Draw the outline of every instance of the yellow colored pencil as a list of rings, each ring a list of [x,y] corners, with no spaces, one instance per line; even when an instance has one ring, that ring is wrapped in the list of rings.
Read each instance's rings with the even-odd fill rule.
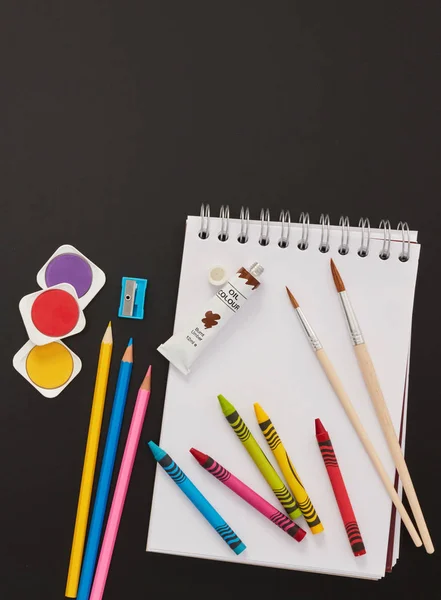
[[[282,472],[288,486],[298,503],[304,517],[313,534],[317,534],[323,531],[324,528],[314,507],[293,465],[273,424],[269,417],[259,404],[255,402],[254,407],[258,423]]]
[[[65,595],[70,598],[76,598],[82,562],[88,519],[93,484],[102,420],[105,400],[113,346],[113,341],[111,323],[109,322],[101,344],[94,392],[82,474],[72,546]]]

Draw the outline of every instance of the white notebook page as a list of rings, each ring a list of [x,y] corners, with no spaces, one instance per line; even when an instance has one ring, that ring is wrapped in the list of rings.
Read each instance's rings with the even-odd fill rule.
[[[352,229],[349,255],[340,256],[341,229],[331,228],[329,253],[318,252],[322,227],[311,225],[308,250],[297,249],[302,227],[292,224],[290,246],[279,249],[280,224],[271,222],[269,246],[259,246],[260,222],[251,222],[247,244],[239,244],[240,220],[230,220],[229,241],[219,242],[220,219],[212,219],[209,239],[199,239],[200,217],[188,217],[175,324],[175,332],[217,291],[208,283],[208,269],[217,264],[223,265],[229,273],[258,261],[265,269],[260,287],[206,349],[187,377],[170,366],[160,443],[221,514],[248,547],[241,555],[236,557],[160,467],[157,471],[148,537],[147,550],[204,558],[375,579],[384,576],[392,503],[306,339],[284,288],[289,286],[321,340],[392,480],[396,471],[359,370],[329,266],[331,256],[340,271],[366,339],[397,432],[400,426],[411,332],[411,320],[420,246],[412,242],[409,262],[400,263],[401,233],[394,232],[390,259],[382,261],[378,256],[383,244],[383,233],[373,229],[369,255],[363,259],[357,255],[361,230]],[[252,404],[258,401],[271,418],[326,529],[320,535],[312,535],[302,517],[297,522],[309,533],[301,543],[294,541],[199,466],[188,450],[193,447],[210,455],[279,509],[276,499],[223,415],[216,397],[220,392],[234,405],[277,470],[277,466],[256,421]],[[368,553],[360,558],[353,556],[315,437],[314,418],[319,417],[330,434]],[[411,239],[416,243],[416,232],[411,232]]]

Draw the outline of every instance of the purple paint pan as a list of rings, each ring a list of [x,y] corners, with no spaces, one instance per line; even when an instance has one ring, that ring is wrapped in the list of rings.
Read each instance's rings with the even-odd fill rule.
[[[61,254],[53,258],[47,265],[45,273],[45,281],[47,288],[61,283],[70,283],[75,289],[79,298],[82,298],[90,289],[93,279],[92,269],[87,261],[77,254],[65,253],[67,254]]]
[[[63,283],[69,283],[74,287],[78,296],[80,308],[84,309],[100,290],[104,285],[106,278],[104,272],[84,255],[73,246],[67,244],[59,247],[40,270],[37,276],[37,281],[42,289]]]

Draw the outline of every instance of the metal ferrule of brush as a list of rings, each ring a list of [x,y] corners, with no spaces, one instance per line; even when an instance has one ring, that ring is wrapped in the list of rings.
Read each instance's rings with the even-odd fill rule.
[[[345,315],[353,345],[359,345],[364,343],[363,335],[354,312],[350,301],[346,291],[339,292],[339,294]]]
[[[309,323],[303,312],[301,308],[297,308],[296,311],[307,337],[314,351],[317,351],[323,348],[321,343],[319,339]]]

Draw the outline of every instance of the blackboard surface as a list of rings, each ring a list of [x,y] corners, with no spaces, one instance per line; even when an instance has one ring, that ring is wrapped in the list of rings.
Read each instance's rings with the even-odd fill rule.
[[[401,218],[420,231],[421,255],[414,319],[406,457],[436,546],[440,542],[438,475],[440,461],[439,428],[439,311],[441,107],[440,68],[441,6],[437,3],[304,3],[114,2],[16,2],[4,0],[0,8],[0,189],[3,286],[0,300],[2,321],[0,426],[1,492],[0,597],[9,600],[63,598],[100,337],[109,319],[114,321],[115,347],[110,389],[116,384],[116,363],[130,335],[135,339],[134,383],[122,431],[125,438],[137,386],[149,361],[154,365],[154,391],[142,439],[159,439],[167,366],[155,349],[172,331],[186,214],[198,214],[201,202],[209,202],[216,215],[222,204],[229,204],[234,217],[245,204],[255,219],[266,205],[277,220],[280,209],[289,208],[293,217],[307,210],[314,221],[328,211],[334,224],[344,214],[355,224],[366,215],[375,227],[385,217],[395,226]],[[139,450],[104,598],[108,600],[127,598],[224,595],[323,597],[437,598],[439,559],[415,548],[403,530],[400,561],[391,575],[375,583],[144,553],[155,467],[147,451]],[[17,307],[20,297],[37,289],[35,275],[52,252],[62,243],[72,243],[102,267],[107,275],[107,285],[87,309],[87,330],[68,342],[84,361],[81,375],[55,400],[44,399],[11,368],[12,356],[27,339]],[[136,322],[117,319],[121,276],[149,277],[145,320]],[[106,428],[111,402],[107,403],[104,424]]]

